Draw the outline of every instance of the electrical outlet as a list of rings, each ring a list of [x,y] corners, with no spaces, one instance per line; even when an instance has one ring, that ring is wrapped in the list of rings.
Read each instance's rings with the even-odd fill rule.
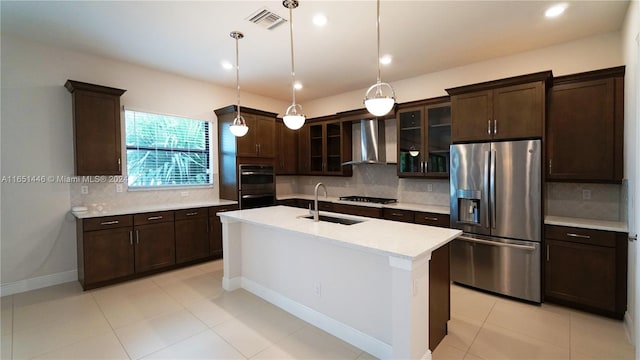
[[[431,184],[427,184],[427,190],[428,192],[432,192],[433,190],[433,185]]]
[[[87,185],[82,185],[81,188],[81,194],[83,194],[84,195],[89,194],[89,190]]]
[[[182,197],[186,197],[189,196],[189,192],[187,191],[184,191],[180,192],[180,194]]]
[[[321,297],[322,290],[321,283],[319,282],[315,282],[313,286],[313,290],[315,295],[319,297]]]
[[[583,200],[590,200],[591,198],[591,190],[587,189],[583,189],[582,192],[582,196]]]
[[[123,191],[123,184],[121,183],[117,183],[116,186],[116,192],[118,193],[122,193]]]

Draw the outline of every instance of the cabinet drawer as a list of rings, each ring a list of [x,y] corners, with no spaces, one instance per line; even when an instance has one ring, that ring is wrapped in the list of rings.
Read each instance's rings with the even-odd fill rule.
[[[229,205],[210,207],[208,210],[209,217],[216,217],[217,212],[233,211],[238,210],[238,205],[236,204],[232,204],[234,205]]]
[[[175,220],[180,220],[196,218],[207,217],[208,215],[208,209],[206,208],[193,208],[191,209],[187,209],[179,210],[175,211]]]
[[[83,219],[83,231],[89,231],[110,229],[114,228],[131,227],[133,224],[133,217],[130,215],[122,215],[118,216],[112,216],[93,218]]]
[[[414,222],[417,224],[442,227],[450,227],[450,219],[449,215],[445,214],[441,214],[424,212],[415,212],[414,217]]]
[[[406,222],[413,223],[414,221],[414,212],[409,210],[396,209],[384,208],[383,211],[383,215],[384,219],[396,221]]]
[[[609,247],[616,247],[616,236],[614,232],[579,228],[561,226],[549,225],[545,225],[545,238],[565,241],[585,244]]]
[[[382,208],[372,207],[360,206],[344,204],[339,204],[335,203],[337,204],[333,204],[333,211],[339,213],[360,216],[376,218],[382,218]]]
[[[134,215],[134,225],[140,225],[156,223],[169,222],[174,220],[174,211],[166,211],[162,212],[158,212],[137,214]]]

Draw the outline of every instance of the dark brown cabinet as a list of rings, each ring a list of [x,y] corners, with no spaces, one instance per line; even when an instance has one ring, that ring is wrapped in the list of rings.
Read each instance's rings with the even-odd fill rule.
[[[175,211],[175,249],[176,263],[183,263],[208,257],[210,254],[210,244],[208,230],[208,208],[195,208]]]
[[[218,153],[219,175],[219,195],[221,199],[238,200],[238,190],[237,186],[238,176],[238,164],[266,164],[275,165],[276,141],[276,127],[275,120],[277,114],[249,108],[241,107],[241,113],[245,120],[249,129],[246,135],[242,137],[236,137],[230,132],[229,127],[233,122],[236,115],[237,106],[231,105],[214,111],[218,119]]]
[[[219,258],[223,257],[222,225],[220,218],[216,214],[219,212],[238,210],[238,205],[225,205],[223,206],[217,206],[208,208],[209,222],[209,233],[210,255],[215,258]]]
[[[355,205],[346,204],[338,203],[333,203],[333,211],[339,213],[368,217],[377,218],[382,218],[383,209],[378,207],[359,206]]]
[[[136,272],[144,272],[174,265],[176,261],[175,254],[174,211],[166,211],[165,212],[134,214],[135,261],[135,268]]]
[[[425,212],[418,212],[418,211],[414,213],[414,222],[417,224],[450,228],[450,216],[447,214],[441,214]]]
[[[64,85],[72,95],[74,141],[75,175],[79,176],[102,175],[122,175],[121,142],[120,97],[126,90],[68,80]]]
[[[551,71],[543,72],[449,89],[446,91],[451,95],[452,137],[452,142],[468,142],[542,137],[546,111],[546,90],[551,78]]]
[[[135,272],[134,263],[133,226],[133,217],[129,215],[115,216],[77,220],[77,245],[78,279],[82,286],[86,289],[91,287],[95,284],[106,282],[131,275]]]
[[[603,182],[621,183],[623,177],[624,77],[624,66],[555,78],[550,98],[549,111],[546,133],[547,142],[546,146],[547,154],[546,179],[552,181]]]
[[[442,97],[424,101],[400,104],[397,113],[397,138],[398,150],[397,169],[399,177],[419,177],[442,178],[448,177],[449,159],[449,147],[451,143],[451,109],[449,97]]]
[[[545,274],[545,301],[550,301],[616,318],[622,319],[626,310],[627,260],[627,234],[597,230],[558,226],[546,225],[545,230],[546,251]]]
[[[429,264],[429,349],[433,351],[447,334],[448,330],[448,321],[450,318],[450,287],[451,283],[450,278],[450,264],[449,243],[432,252]]]
[[[300,160],[300,174],[322,175],[345,176],[352,176],[352,165],[341,165],[343,163],[351,160],[352,156],[351,142],[352,130],[351,123],[344,124],[335,116],[328,116],[322,118],[310,119],[305,125],[299,135],[299,156],[306,158]]]
[[[295,175],[298,170],[298,135],[297,131],[289,129],[284,124],[281,119],[276,119],[276,146],[277,150],[276,152],[275,171],[276,175]]]
[[[383,215],[384,219],[388,220],[406,222],[410,223],[414,223],[414,212],[410,210],[383,208]]]

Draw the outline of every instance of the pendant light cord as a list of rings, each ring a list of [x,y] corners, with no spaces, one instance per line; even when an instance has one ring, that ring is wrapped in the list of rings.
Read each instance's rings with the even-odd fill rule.
[[[295,105],[296,101],[295,100],[295,77],[294,54],[293,31],[293,20],[292,13],[293,5],[290,1],[288,8],[289,8],[290,35],[291,58],[291,62],[292,90],[292,105]]]
[[[237,35],[235,36],[236,46],[236,73],[237,93],[237,112],[239,118],[240,116],[240,92],[239,71],[239,59],[238,42],[239,40]]]
[[[380,58],[380,0],[377,0],[377,15],[376,19],[377,41],[377,60],[376,58],[377,66],[377,83],[380,84],[381,82]],[[378,93],[380,91],[379,87],[378,89]]]

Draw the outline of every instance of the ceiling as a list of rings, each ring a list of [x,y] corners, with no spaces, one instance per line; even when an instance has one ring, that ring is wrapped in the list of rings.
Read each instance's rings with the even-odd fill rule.
[[[137,64],[206,81],[235,89],[235,71],[222,69],[221,62],[235,63],[235,40],[228,35],[232,31],[241,31],[246,36],[239,42],[241,90],[281,100],[291,100],[289,22],[270,30],[248,21],[248,17],[260,9],[265,8],[288,20],[289,10],[279,1],[41,1],[11,1],[1,0],[1,32],[79,51]],[[391,82],[462,65],[560,43],[596,34],[620,30],[630,1],[570,1],[566,13],[556,19],[545,19],[545,8],[557,2],[537,1],[418,1],[382,0],[381,5],[381,53],[393,55],[393,62],[381,69],[382,81]],[[300,0],[300,5],[293,12],[296,78],[305,86],[295,94],[300,102],[360,89],[365,89],[376,81],[376,2],[371,0],[343,1]],[[317,13],[325,14],[329,22],[322,28],[313,25],[311,19]]]

